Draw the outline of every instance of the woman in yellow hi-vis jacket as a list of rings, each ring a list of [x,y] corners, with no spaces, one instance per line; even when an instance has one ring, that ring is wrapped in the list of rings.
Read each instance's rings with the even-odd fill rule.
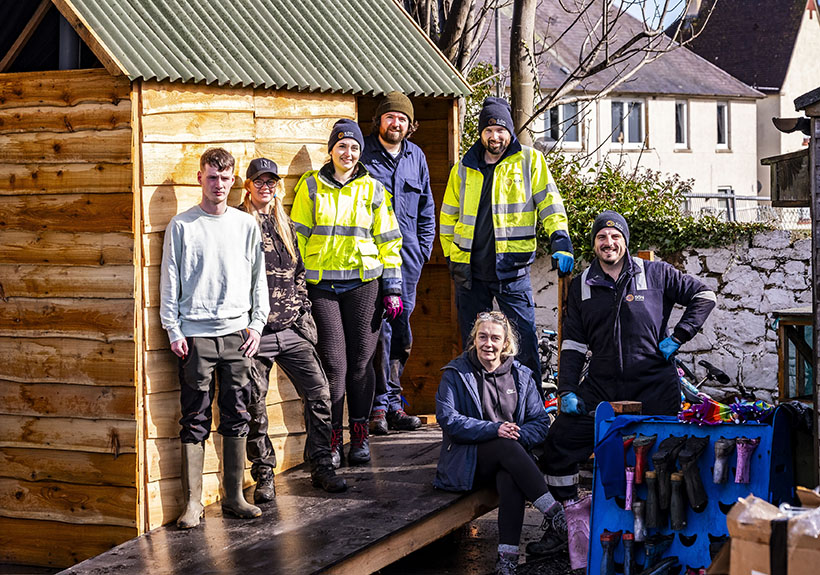
[[[296,228],[298,244],[306,270],[308,293],[319,335],[317,348],[330,384],[332,433],[331,446],[334,467],[340,467],[342,459],[342,422],[345,393],[347,396],[351,443],[348,460],[352,465],[369,462],[368,419],[375,391],[375,374],[372,362],[384,313],[391,321],[401,313],[401,234],[387,193],[381,183],[370,177],[359,161],[363,145],[362,133],[355,121],[342,119],[334,125],[328,145],[331,160],[319,170],[305,173],[297,185],[291,216]]]

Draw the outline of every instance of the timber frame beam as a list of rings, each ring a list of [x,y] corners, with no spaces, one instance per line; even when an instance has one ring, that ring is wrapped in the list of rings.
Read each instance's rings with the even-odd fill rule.
[[[0,73],[4,73],[11,67],[42,21],[52,6],[52,0],[42,0],[30,19],[12,46],[0,62]]]

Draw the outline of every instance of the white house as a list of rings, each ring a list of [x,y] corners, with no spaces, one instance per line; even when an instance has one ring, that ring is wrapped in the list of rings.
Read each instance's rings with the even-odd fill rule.
[[[536,143],[547,148],[589,159],[591,163],[607,159],[631,169],[638,166],[694,180],[693,193],[704,195],[729,190],[740,196],[757,195],[757,101],[763,95],[691,51],[679,47],[648,64],[606,96],[580,102],[563,104],[548,111],[535,126]],[[542,58],[539,73],[540,88],[545,94],[561,85],[578,60],[586,34],[579,26],[569,27],[576,15],[566,12],[560,2],[541,2],[537,7],[536,28],[537,42],[552,47]],[[570,96],[596,96],[609,86],[617,73],[626,73],[634,65],[629,61],[620,72],[605,70],[581,83]],[[506,69],[509,50],[510,14],[502,11],[501,38],[502,67]],[[643,25],[628,14],[620,17],[622,29],[612,47]],[[494,64],[495,31],[491,28],[480,52],[480,60]]]
[[[770,168],[759,164],[760,159],[794,151],[807,144],[808,138],[799,132],[788,134],[781,133],[772,124],[771,117],[797,117],[793,102],[797,97],[817,87],[820,76],[820,14],[816,0],[716,0],[704,0],[700,13],[705,15],[714,2],[714,7],[707,24],[690,45],[691,49],[706,59],[764,94],[765,98],[757,101],[757,175],[760,196],[770,197]],[[704,24],[702,19],[694,21],[693,29],[697,30]]]

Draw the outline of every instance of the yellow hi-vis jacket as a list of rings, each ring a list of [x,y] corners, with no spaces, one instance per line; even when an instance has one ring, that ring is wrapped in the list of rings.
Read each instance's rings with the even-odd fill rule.
[[[324,169],[305,173],[297,184],[291,214],[296,229],[298,246],[306,269],[306,280],[314,285],[323,280],[330,281],[360,280],[365,283],[382,276],[384,294],[401,294],[401,258],[400,253],[402,238],[389,196],[382,184],[369,176],[364,168],[359,164],[357,177],[340,187],[326,174]]]
[[[526,274],[528,267],[534,260],[536,247],[536,217],[540,218],[551,240],[551,251],[573,252],[568,232],[568,221],[562,200],[542,153],[513,140],[511,145],[520,148],[501,160],[494,169],[491,196],[496,255],[496,274],[500,280],[512,279]],[[449,259],[451,272],[456,281],[471,282],[470,258],[473,245],[485,240],[474,237],[476,217],[484,178],[478,166],[479,155],[485,152],[479,140],[451,170],[440,214],[440,240],[444,255]]]

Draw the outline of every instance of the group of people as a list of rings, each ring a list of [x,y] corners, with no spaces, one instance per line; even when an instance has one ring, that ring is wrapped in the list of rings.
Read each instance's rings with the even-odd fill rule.
[[[343,119],[334,124],[328,143],[329,162],[299,179],[289,217],[283,208],[284,187],[275,162],[256,158],[247,167],[242,204],[235,210],[227,205],[236,165],[226,149],[210,148],[200,158],[201,203],[173,218],[165,232],[161,280],[161,318],[179,362],[184,509],[176,525],[190,529],[200,523],[204,442],[210,434],[214,376],[218,375],[219,434],[222,438],[224,480],[223,510],[243,518],[258,517],[262,510],[246,501],[241,489],[246,457],[252,462],[255,504],[273,500],[275,455],[267,430],[266,391],[274,362],[289,376],[303,402],[307,435],[305,452],[313,485],[335,494],[348,486],[335,472],[342,463],[363,464],[370,460],[369,435],[419,428],[421,421],[403,410],[400,379],[412,347],[410,320],[422,267],[429,260],[435,236],[435,212],[426,157],[409,139],[418,126],[410,99],[393,91],[377,105],[372,132],[366,139],[355,121]],[[566,546],[568,535],[563,510],[577,504],[577,467],[593,450],[593,410],[599,401],[643,400],[645,413],[669,414],[678,411],[677,374],[669,358],[697,332],[716,301],[705,285],[662,262],[648,262],[628,256],[628,223],[616,212],[603,212],[592,225],[594,262],[571,283],[559,377],[561,412],[551,428],[537,389],[541,378],[529,267],[535,258],[537,221],[546,229],[558,273],[570,274],[575,265],[565,209],[543,154],[517,141],[509,104],[501,98],[486,98],[479,117],[479,139],[451,171],[440,213],[439,238],[455,284],[456,308],[465,352],[444,367],[435,409],[444,437],[434,486],[445,490],[468,491],[489,483],[500,493],[498,574],[515,572],[525,501],[529,500],[551,520],[542,540],[527,547],[531,553],[548,554]],[[670,312],[676,302],[687,308],[671,335],[666,333]],[[345,396],[349,416],[350,446],[346,456],[342,449]],[[582,382],[583,363],[590,363]]]

